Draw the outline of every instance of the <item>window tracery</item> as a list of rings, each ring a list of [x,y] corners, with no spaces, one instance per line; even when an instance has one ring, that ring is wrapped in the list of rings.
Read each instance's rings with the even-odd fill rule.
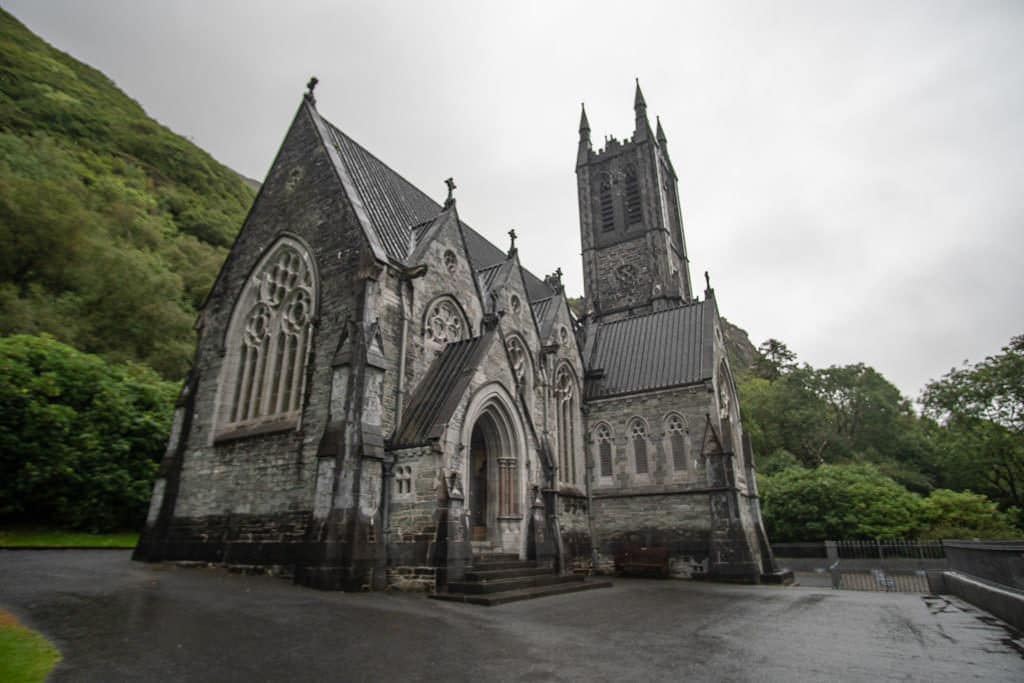
[[[290,238],[282,238],[258,267],[238,301],[236,313],[227,337],[233,360],[228,366],[230,405],[223,421],[225,426],[233,427],[297,415],[301,405],[302,380],[308,353],[308,346],[315,309],[317,282],[308,254],[298,242]]]
[[[457,262],[457,255],[450,249],[445,251],[443,256],[445,265],[447,270],[452,274],[456,270]]]
[[[425,335],[436,347],[443,348],[448,344],[463,339],[466,333],[466,326],[463,321],[463,317],[452,300],[448,299],[441,299],[429,307],[425,322]]]

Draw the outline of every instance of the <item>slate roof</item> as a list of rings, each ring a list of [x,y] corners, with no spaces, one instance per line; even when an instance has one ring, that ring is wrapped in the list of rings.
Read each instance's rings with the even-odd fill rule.
[[[501,264],[500,263],[476,271],[476,276],[481,288],[481,290],[485,292],[491,289],[501,268]]]
[[[428,196],[328,121],[321,116],[332,146],[336,149],[352,180],[369,217],[375,232],[389,258],[403,264],[409,253],[411,237],[415,229],[420,229],[441,213],[442,207]],[[474,270],[479,270],[505,261],[509,255],[460,220],[464,233],[467,250]],[[551,296],[553,292],[543,281],[525,269],[522,269],[528,295],[532,299]]]
[[[584,393],[587,400],[702,382],[712,377],[712,330],[713,302],[701,301],[667,310],[607,323],[599,323],[588,333],[594,336],[589,357],[585,359],[588,370]]]
[[[556,316],[554,313],[557,308],[557,299],[553,295],[536,301],[531,301],[531,307],[538,325],[542,343],[548,339]]]
[[[442,209],[437,203],[342,132],[324,119],[332,143],[338,151],[355,184],[357,190],[374,228],[389,257],[403,263],[407,253],[412,226],[424,223],[437,216]]]
[[[468,385],[495,333],[489,331],[478,337],[449,344],[436,358],[419,384],[410,400],[401,425],[390,448],[399,448],[423,445],[442,436],[447,423],[463,396]]]

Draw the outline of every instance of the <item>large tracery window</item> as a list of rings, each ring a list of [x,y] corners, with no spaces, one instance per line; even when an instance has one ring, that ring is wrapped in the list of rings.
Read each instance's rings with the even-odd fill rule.
[[[563,365],[556,374],[555,393],[557,412],[557,441],[560,477],[564,482],[577,483],[575,449],[575,414],[577,410],[576,383],[573,375],[568,366]]]
[[[300,410],[303,379],[313,321],[316,312],[317,292],[316,276],[307,250],[296,240],[286,237],[279,240],[262,260],[246,284],[237,304],[227,338],[228,362],[225,388],[229,393],[222,425],[226,427],[239,427],[273,420],[297,417]]]

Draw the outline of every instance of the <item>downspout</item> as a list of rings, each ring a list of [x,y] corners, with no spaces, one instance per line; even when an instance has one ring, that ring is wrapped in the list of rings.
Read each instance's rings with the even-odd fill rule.
[[[586,475],[585,479],[587,502],[587,521],[591,544],[591,554],[592,568],[591,573],[596,574],[598,567],[598,554],[596,544],[596,539],[593,520],[593,497],[592,493],[593,487],[592,478],[595,465],[591,456],[590,439],[588,435],[585,452],[585,463]]]
[[[401,331],[398,376],[396,384],[395,415],[393,433],[397,434],[402,424],[405,398],[406,366],[409,321],[406,308],[407,304],[405,294],[407,283],[410,289],[408,304],[411,308],[414,291],[411,284],[412,280],[422,276],[427,272],[427,265],[404,269],[399,273],[398,286]],[[383,462],[383,475],[381,479],[381,524],[384,547],[384,567],[390,566],[390,540],[391,536],[390,517],[391,491],[395,465],[394,456]]]

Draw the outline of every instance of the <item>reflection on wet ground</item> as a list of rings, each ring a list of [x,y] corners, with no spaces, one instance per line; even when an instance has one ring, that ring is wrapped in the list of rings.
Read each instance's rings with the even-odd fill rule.
[[[55,641],[65,658],[54,673],[54,681],[145,681],[412,680],[539,680],[843,680],[1024,681],[1024,639],[1005,624],[957,599],[940,596],[842,591],[813,587],[739,586],[622,578],[610,589],[487,608],[431,601],[415,595],[325,593],[297,587],[281,579],[232,574],[220,569],[133,564],[125,551],[0,551],[0,604]]]

